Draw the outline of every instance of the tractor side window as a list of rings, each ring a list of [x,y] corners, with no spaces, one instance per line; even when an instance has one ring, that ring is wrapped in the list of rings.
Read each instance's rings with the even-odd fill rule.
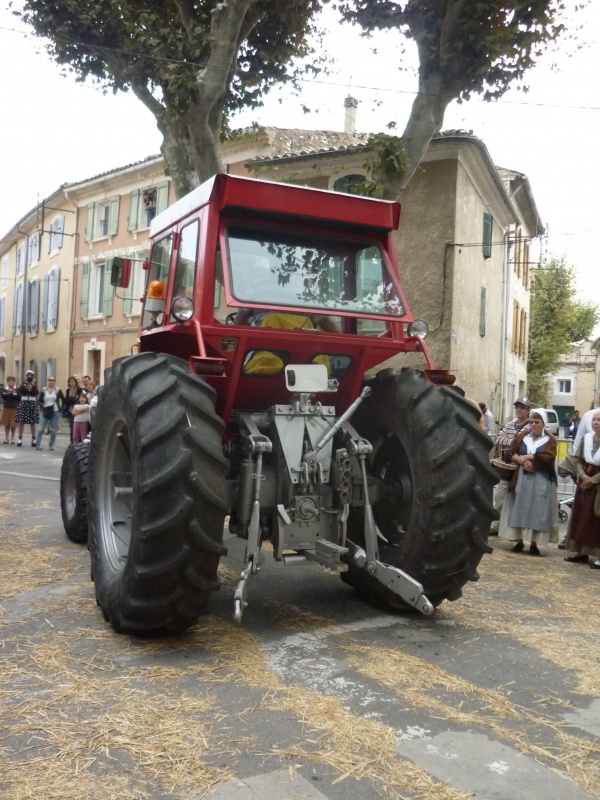
[[[375,247],[368,247],[356,252],[356,289],[359,300],[366,305],[373,302],[385,302],[385,277],[382,273],[382,264],[379,249]],[[357,334],[368,336],[378,336],[386,331],[386,323],[382,320],[360,319],[357,325]]]
[[[198,240],[199,222],[197,219],[182,229],[176,262],[172,298],[184,296],[194,300],[194,291],[196,271]],[[176,321],[172,314],[171,321]]]
[[[146,295],[144,303],[144,311],[142,319],[142,330],[148,330],[161,326],[165,323],[166,293],[168,284],[173,242],[173,235],[169,234],[168,236],[155,243],[152,248],[148,270],[148,277],[146,287]]]

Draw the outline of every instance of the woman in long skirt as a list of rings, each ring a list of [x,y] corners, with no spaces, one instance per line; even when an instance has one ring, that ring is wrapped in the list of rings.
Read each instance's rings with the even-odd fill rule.
[[[596,556],[597,560],[590,565],[594,569],[600,569],[600,508],[600,413],[595,413],[592,418],[592,431],[584,436],[575,455],[578,479],[571,515],[571,524],[569,542],[569,549],[575,553],[565,558],[566,561],[577,563],[588,563],[588,556]]]
[[[556,476],[554,467],[557,445],[555,437],[544,429],[544,420],[538,412],[531,412],[529,422],[531,432],[524,430],[514,440],[509,451],[509,458],[519,467],[512,478],[508,496],[507,519],[508,528],[499,532],[500,538],[509,538],[516,541],[513,552],[524,552],[524,538],[528,539],[530,543],[528,554],[534,556],[542,555],[538,545],[551,541],[553,536],[557,540],[558,532],[554,523],[554,515]]]

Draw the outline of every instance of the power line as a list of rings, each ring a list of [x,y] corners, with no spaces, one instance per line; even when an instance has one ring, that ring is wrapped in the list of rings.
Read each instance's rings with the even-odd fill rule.
[[[181,59],[159,56],[148,53],[139,53],[102,45],[94,45],[97,49],[126,56],[132,58],[140,58],[191,67],[200,70],[207,70],[209,65]],[[600,106],[578,105],[571,105],[500,99],[492,101],[498,104],[531,107],[591,111],[600,111]],[[387,93],[395,95],[439,97],[444,97],[445,95],[429,92],[419,92],[412,90],[394,89],[353,83],[352,89],[366,91]],[[319,86],[347,87],[347,80],[339,81],[297,77],[294,80],[300,83]],[[15,33],[28,38],[34,38],[31,33],[8,27],[0,26],[0,30]],[[72,44],[89,48],[89,44],[69,38],[65,39]],[[490,102],[478,97],[472,97],[468,101],[490,104]],[[239,73],[243,75],[261,75],[258,71],[246,70]],[[211,69],[229,72],[229,70],[211,67]]]

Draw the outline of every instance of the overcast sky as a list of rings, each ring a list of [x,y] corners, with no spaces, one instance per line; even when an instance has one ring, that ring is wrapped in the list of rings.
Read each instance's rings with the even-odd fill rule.
[[[574,17],[583,27],[580,50],[565,44],[557,55],[549,55],[528,76],[529,94],[512,91],[494,105],[475,100],[448,108],[443,129],[460,128],[471,131],[485,142],[495,163],[528,175],[540,214],[549,231],[542,248],[547,256],[564,256],[577,270],[579,289],[584,297],[600,304],[600,273],[598,262],[600,243],[600,147],[596,138],[600,117],[600,3],[596,0]],[[152,115],[132,95],[104,95],[96,87],[78,85],[72,77],[62,77],[59,70],[40,49],[39,41],[22,34],[23,25],[5,9],[0,12],[0,97],[4,113],[0,133],[1,183],[0,202],[0,236],[7,232],[18,219],[65,182],[75,182],[159,152],[160,138]],[[236,122],[240,127],[253,121],[280,127],[343,130],[343,99],[349,93],[358,99],[357,126],[358,131],[383,131],[391,120],[402,131],[417,83],[413,72],[399,72],[399,36],[377,36],[377,55],[372,54],[373,44],[359,38],[357,28],[345,31],[333,22],[325,44],[338,66],[337,73],[317,81],[305,81],[301,97],[274,95],[262,110],[241,116]],[[310,107],[311,114],[302,113],[302,103]],[[556,60],[558,71],[551,70],[552,60]],[[566,0],[573,7],[577,0]]]

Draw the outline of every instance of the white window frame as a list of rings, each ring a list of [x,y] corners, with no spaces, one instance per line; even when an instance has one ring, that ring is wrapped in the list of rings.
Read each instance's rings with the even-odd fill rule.
[[[96,261],[91,264],[91,272],[89,286],[89,293],[88,318],[100,318],[104,316],[103,312],[104,302],[104,286],[106,262],[104,261]]]
[[[132,305],[130,314],[125,315],[129,318],[138,317],[141,315],[142,307],[141,299],[144,293],[145,287],[146,270],[143,269],[143,261],[140,261],[140,255],[136,255],[136,260],[132,261],[131,292],[131,299]],[[148,258],[148,253],[145,257]]]
[[[573,378],[557,378],[556,389],[556,394],[561,395],[573,395]],[[568,390],[562,387],[568,383]]]
[[[96,230],[94,232],[94,240],[108,238],[109,234],[108,234],[110,218],[110,203],[106,201],[95,205],[94,221]]]

